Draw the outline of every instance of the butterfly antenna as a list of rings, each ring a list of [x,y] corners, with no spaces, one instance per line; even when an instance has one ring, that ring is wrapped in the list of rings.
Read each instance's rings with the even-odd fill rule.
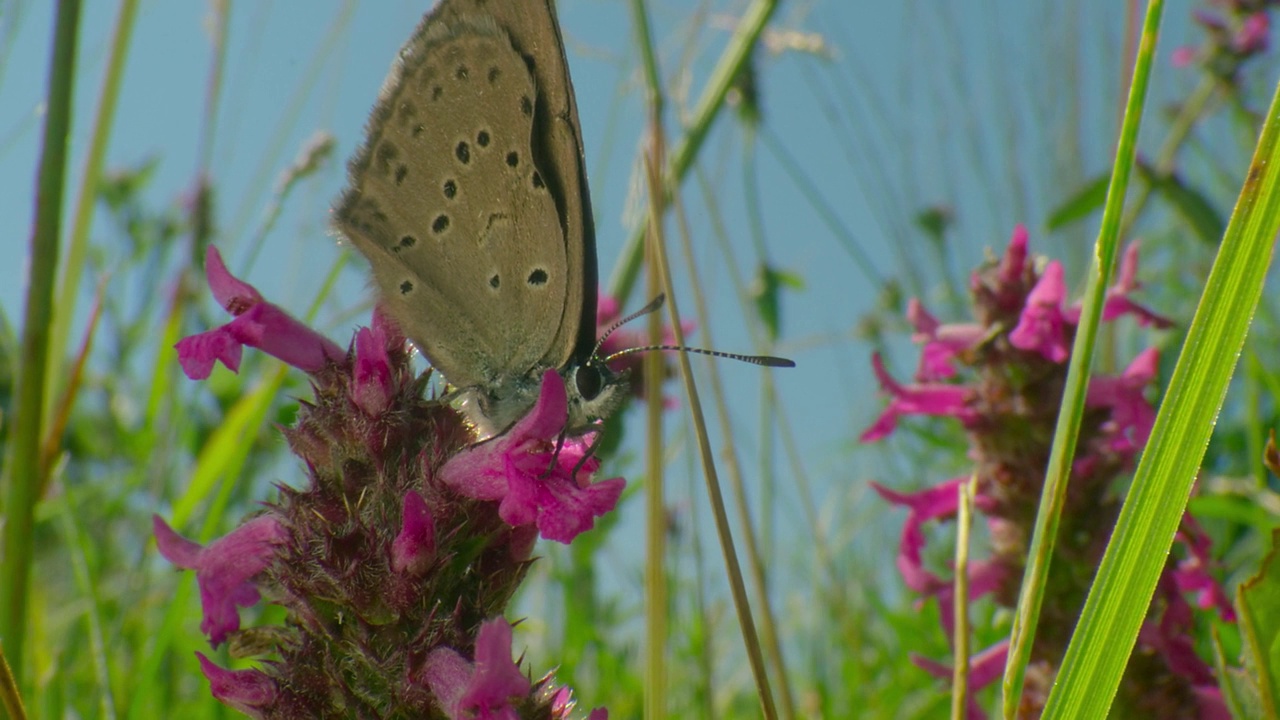
[[[636,353],[652,351],[682,351],[720,358],[742,361],[755,365],[769,367],[795,367],[795,362],[789,359],[774,356],[762,355],[749,355],[711,350],[684,346],[666,345],[652,345],[625,349],[612,354],[603,359],[606,363],[620,357]]]
[[[632,354],[651,351],[685,351],[714,357],[741,361],[760,366],[771,367],[795,367],[794,361],[785,358],[763,355],[749,355],[682,346],[666,345],[653,345],[624,349],[603,358],[603,362],[607,363],[617,358]],[[659,294],[652,301],[642,308],[613,323],[602,335],[592,353],[592,357],[596,357],[605,340],[621,326],[637,318],[656,311],[661,308],[665,301],[665,294]]]
[[[592,352],[592,357],[596,357],[600,349],[609,336],[623,325],[635,319],[656,311],[661,308],[665,301],[665,294],[659,294],[644,307],[630,314],[615,322],[603,332]]]

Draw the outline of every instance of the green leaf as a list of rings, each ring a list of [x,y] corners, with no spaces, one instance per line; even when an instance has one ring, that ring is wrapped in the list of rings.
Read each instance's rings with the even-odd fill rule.
[[[800,276],[790,272],[777,269],[771,266],[762,264],[758,267],[756,280],[752,288],[752,294],[756,309],[766,329],[770,343],[776,341],[780,334],[780,290],[784,288],[798,290],[803,288],[804,284]]]
[[[1188,222],[1196,236],[1208,245],[1216,246],[1224,234],[1225,223],[1221,215],[1209,200],[1198,190],[1189,185],[1175,173],[1158,174],[1148,164],[1138,161],[1137,166],[1139,173],[1150,185],[1152,189],[1170,203],[1180,216]]]
[[[1215,667],[1223,697],[1233,718],[1253,718],[1264,717],[1259,691],[1255,678],[1246,670],[1228,665],[1226,661],[1226,654],[1216,628],[1212,639]]]
[[[1087,217],[1103,207],[1110,181],[1109,171],[1090,181],[1080,188],[1050,214],[1047,224],[1049,231],[1057,230]]]
[[[1246,666],[1253,669],[1258,701],[1266,711],[1265,717],[1276,717],[1277,701],[1280,696],[1280,562],[1276,562],[1277,544],[1280,539],[1280,529],[1272,532],[1271,550],[1263,560],[1258,574],[1239,586],[1237,593],[1240,626],[1244,642]]]

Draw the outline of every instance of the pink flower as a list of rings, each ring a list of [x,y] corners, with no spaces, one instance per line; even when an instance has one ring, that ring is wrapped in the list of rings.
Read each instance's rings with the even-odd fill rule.
[[[449,460],[440,471],[442,480],[460,494],[480,500],[499,501],[499,515],[510,526],[520,526],[535,522],[542,537],[565,543],[594,526],[594,519],[614,509],[625,483],[622,477],[591,483],[590,476],[600,464],[596,458],[586,458],[590,436],[565,439],[557,456],[555,449],[567,421],[567,401],[563,379],[552,369],[544,374],[539,399],[533,410],[503,435],[466,449]],[[575,470],[581,462],[582,479],[579,483]]]
[[[175,346],[185,373],[192,379],[208,378],[217,360],[233,371],[238,371],[243,345],[254,347],[311,374],[324,367],[327,362],[345,361],[345,352],[335,344],[290,316],[276,305],[266,302],[258,291],[230,274],[216,248],[210,245],[206,254],[206,275],[215,299],[236,318],[229,323],[213,330],[182,339]]]
[[[985,328],[976,323],[952,324],[941,324],[923,305],[916,297],[908,301],[907,318],[916,330],[912,340],[924,344],[916,377],[918,381],[941,380],[954,376],[956,371],[950,362],[954,357],[978,345],[987,335]]]
[[[1002,257],[998,273],[998,278],[1001,284],[1008,285],[1016,284],[1026,269],[1026,261],[1028,253],[1029,233],[1024,224],[1017,224],[1013,231],[1005,255]]]
[[[1028,296],[1018,325],[1009,335],[1009,341],[1016,348],[1027,351],[1037,351],[1050,362],[1061,363],[1067,360],[1070,352],[1064,334],[1065,319],[1061,306],[1066,291],[1062,264],[1057,261],[1051,261],[1037,283]]]
[[[969,663],[969,685],[971,693],[975,692],[989,685],[1002,676],[1007,659],[1009,643],[1006,639],[972,656]],[[935,677],[950,680],[953,674],[952,668],[934,660],[912,654],[911,662]],[[986,719],[986,715],[971,694],[967,708],[967,717],[974,719]]]
[[[1137,280],[1139,243],[1135,242],[1129,244],[1122,256],[1116,283],[1107,289],[1101,320],[1105,322],[1113,321],[1125,315],[1134,315],[1141,326],[1153,326],[1159,328],[1167,328],[1173,326],[1171,321],[1132,301],[1128,296],[1141,287]],[[1082,305],[1076,304],[1066,310],[1064,315],[1071,324],[1078,324]]]
[[[896,564],[909,588],[922,594],[935,594],[950,587],[950,583],[924,568],[922,551],[926,540],[923,529],[925,523],[935,520],[949,519],[956,514],[959,503],[958,492],[961,484],[969,479],[966,475],[951,479],[914,493],[898,492],[871,481],[872,488],[888,502],[908,507],[909,514],[903,528]],[[978,564],[970,567],[970,578],[980,580],[980,586],[971,588],[975,598],[994,589],[996,577],[988,577]],[[991,500],[980,494],[974,502],[981,508],[991,508]],[[944,623],[950,623],[949,618],[944,618]]]
[[[402,526],[401,531],[393,542],[391,564],[394,571],[398,573],[408,573],[415,576],[422,576],[435,558],[436,544],[434,520],[424,499],[416,491],[410,490],[404,495]]]
[[[352,372],[351,393],[353,402],[369,417],[376,417],[386,410],[391,400],[393,382],[385,335],[379,321],[380,315],[375,312],[373,328],[360,328],[355,338],[355,364]]]
[[[1202,609],[1216,608],[1221,619],[1226,622],[1234,622],[1236,618],[1235,610],[1225,590],[1212,576],[1208,570],[1213,566],[1211,540],[1190,514],[1185,513],[1176,538],[1181,541],[1187,549],[1187,557],[1180,561],[1173,575],[1175,583],[1181,592],[1196,592],[1196,605]]]
[[[860,435],[860,442],[873,442],[891,434],[896,427],[897,419],[900,415],[918,414],[954,417],[967,424],[978,416],[968,405],[971,393],[966,386],[923,383],[904,386],[893,379],[884,367],[883,359],[877,352],[873,356],[873,367],[882,389],[888,392],[893,399],[873,424]]]
[[[1156,411],[1145,398],[1146,388],[1155,377],[1158,369],[1159,354],[1157,348],[1149,348],[1138,354],[1120,377],[1095,376],[1091,379],[1086,395],[1086,407],[1110,407],[1110,417],[1104,428],[1112,437],[1111,447],[1118,452],[1137,452],[1144,447],[1154,424]]]
[[[1138,641],[1145,651],[1161,654],[1170,671],[1191,689],[1197,702],[1197,717],[1213,720],[1228,720],[1232,717],[1220,692],[1212,669],[1195,652],[1193,612],[1180,593],[1178,584],[1165,575],[1157,586],[1154,604],[1162,605],[1158,619],[1148,619],[1140,630]]]
[[[426,684],[439,700],[446,714],[453,720],[518,720],[519,716],[511,703],[512,698],[527,697],[532,685],[511,658],[512,631],[506,620],[499,617],[484,622],[477,633],[474,662],[469,662],[451,648],[437,648],[428,655],[422,674]]]
[[[230,707],[254,718],[261,718],[265,716],[263,711],[271,708],[276,701],[279,693],[277,683],[259,670],[251,669],[233,671],[221,667],[199,652],[195,652],[203,672],[210,683],[213,697]]]
[[[251,579],[263,571],[275,556],[274,546],[282,544],[287,540],[287,533],[272,516],[264,515],[249,521],[206,548],[177,534],[158,515],[153,517],[153,528],[158,548],[164,557],[178,567],[196,571],[204,615],[201,629],[215,646],[221,644],[229,633],[239,630],[238,607],[250,607],[259,600],[259,594]]]
[[[1251,14],[1246,17],[1232,39],[1233,48],[1238,54],[1247,55],[1264,52],[1267,48],[1269,40],[1269,18],[1265,11],[1261,10]]]

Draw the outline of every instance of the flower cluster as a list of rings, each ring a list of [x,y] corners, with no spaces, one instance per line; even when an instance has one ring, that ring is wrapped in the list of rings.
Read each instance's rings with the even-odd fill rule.
[[[1028,255],[1028,233],[1018,226],[1003,257],[975,272],[971,280],[975,322],[943,325],[914,299],[907,312],[922,348],[914,384],[902,384],[892,379],[879,356],[872,358],[876,374],[891,402],[860,438],[865,443],[890,435],[904,415],[951,417],[965,428],[977,479],[975,507],[985,517],[991,540],[991,556],[971,563],[967,571],[971,600],[990,595],[1001,606],[1014,607],[1041,491],[1080,307],[1067,305],[1063,266],[1051,260],[1040,271]],[[1115,483],[1132,465],[1151,433],[1156,413],[1144,395],[1157,373],[1158,353],[1153,347],[1138,353],[1119,376],[1093,376],[1086,397],[1086,408],[1041,619],[1021,706],[1033,712],[1043,704],[1119,509]],[[1186,635],[1193,612],[1183,594],[1194,593],[1199,608],[1215,608],[1226,621],[1234,618],[1226,593],[1211,577],[1208,539],[1188,515],[1177,537],[1187,552],[1182,560],[1170,560],[1117,701],[1148,718],[1215,717],[1226,711],[1209,667],[1190,648]],[[909,510],[897,554],[897,566],[910,590],[938,600],[945,631],[953,635],[953,581],[926,567],[926,524],[953,518],[958,510],[958,490],[966,475],[911,494],[873,485],[884,499]],[[1104,323],[1130,316],[1143,326],[1167,327],[1170,322],[1135,302],[1138,248],[1132,243],[1124,252],[1117,282],[1108,290],[1102,315]],[[971,661],[971,687],[978,688],[999,678],[1006,660],[1006,642],[982,650]],[[917,659],[919,666],[944,678],[951,671],[936,661]]]
[[[1267,9],[1278,4],[1275,0],[1211,0],[1217,11],[1199,10],[1193,14],[1194,20],[1206,30],[1206,39],[1200,48],[1182,46],[1175,50],[1172,59],[1174,65],[1181,68],[1197,62],[1218,77],[1231,82],[1246,61],[1265,52],[1269,45],[1270,22]]]
[[[376,310],[371,327],[359,329],[351,349],[345,351],[263,299],[254,288],[230,275],[215,248],[206,257],[206,273],[215,297],[235,318],[224,326],[184,339],[176,345],[183,368],[192,378],[207,378],[217,360],[237,370],[244,345],[257,348],[309,373],[315,401],[303,402],[295,425],[282,430],[292,450],[304,461],[309,477],[304,488],[279,487],[279,499],[224,537],[204,546],[181,537],[157,516],[153,527],[160,552],[178,567],[195,571],[204,614],[201,628],[215,647],[228,642],[234,653],[249,647],[264,662],[258,669],[228,670],[197,654],[215,698],[255,718],[421,717],[426,718],[568,718],[574,709],[572,693],[548,675],[533,682],[512,658],[512,630],[501,614],[528,569],[537,535],[567,544],[615,507],[625,482],[620,478],[590,482],[600,462],[589,456],[593,436],[561,437],[567,418],[565,386],[555,370],[545,373],[536,407],[505,434],[479,445],[457,412],[443,401],[425,398],[427,376],[414,373],[404,337]],[[284,626],[241,629],[240,611],[265,598],[287,609]],[[590,720],[605,720],[607,712],[591,711]]]

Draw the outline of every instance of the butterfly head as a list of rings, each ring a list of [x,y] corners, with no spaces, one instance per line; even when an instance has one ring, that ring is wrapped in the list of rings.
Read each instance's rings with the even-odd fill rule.
[[[463,388],[456,391],[452,403],[465,417],[476,433],[476,441],[484,441],[502,434],[534,408],[541,389],[542,371],[528,375],[500,380],[489,385]],[[578,435],[587,431],[595,421],[608,417],[623,403],[629,388],[627,373],[615,373],[598,357],[593,356],[582,362],[572,361],[560,371],[566,389],[567,417],[564,429],[568,435]]]

